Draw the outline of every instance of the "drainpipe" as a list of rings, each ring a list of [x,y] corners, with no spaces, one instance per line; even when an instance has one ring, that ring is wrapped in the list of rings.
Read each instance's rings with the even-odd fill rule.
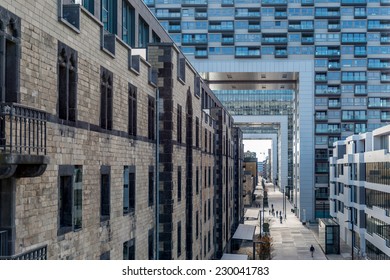
[[[156,226],[155,227],[156,243],[155,241],[156,246],[155,251],[156,252],[155,256],[155,260],[159,260],[159,206],[160,202],[159,191],[159,142],[160,138],[159,133],[159,102],[160,104],[159,95],[159,90],[157,87],[156,92],[156,128],[155,126],[156,131],[156,135],[155,156],[155,168],[156,188],[155,195],[156,193],[155,215]]]

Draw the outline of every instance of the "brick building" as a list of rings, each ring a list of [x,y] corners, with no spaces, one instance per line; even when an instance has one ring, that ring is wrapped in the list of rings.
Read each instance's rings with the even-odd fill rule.
[[[232,173],[232,153],[215,149],[221,145],[218,129],[223,121],[205,110],[210,108],[229,118],[229,126],[224,123],[227,145],[232,148],[232,119],[142,2],[137,0],[111,1],[114,5],[105,6],[103,1],[82,1],[82,6],[69,0],[50,1],[46,0],[19,2],[5,0],[0,7],[0,78],[1,94],[0,149],[0,258],[87,259],[215,259],[217,250],[225,250],[229,235],[222,246],[216,246],[220,221],[216,216],[221,195],[218,183],[219,174],[227,174],[224,216],[226,232],[232,231],[233,208],[231,195],[234,184]],[[224,165],[216,164],[223,157]]]

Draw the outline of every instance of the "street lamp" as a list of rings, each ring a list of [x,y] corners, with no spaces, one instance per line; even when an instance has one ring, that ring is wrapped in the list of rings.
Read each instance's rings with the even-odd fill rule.
[[[350,216],[351,216],[350,220],[346,220],[345,222],[350,222],[351,224],[351,238],[352,236],[351,240],[352,244],[351,245],[351,259],[354,260],[354,245],[355,241],[354,234],[354,221],[352,207],[349,207],[345,206],[346,209],[350,210]]]

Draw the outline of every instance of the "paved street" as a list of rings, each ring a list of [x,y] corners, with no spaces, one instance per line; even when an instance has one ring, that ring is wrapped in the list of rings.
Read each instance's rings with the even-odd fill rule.
[[[342,254],[338,255],[325,255],[320,246],[317,240],[316,231],[316,226],[303,225],[295,215],[291,211],[292,206],[288,200],[286,202],[286,219],[281,224],[278,216],[278,218],[269,213],[272,203],[276,212],[283,210],[283,195],[277,188],[274,192],[273,184],[268,184],[268,190],[269,204],[270,208],[265,208],[265,220],[270,222],[270,233],[273,240],[272,260],[323,260],[330,259],[334,260],[341,259],[350,259],[350,255],[347,247],[341,244]],[[312,259],[309,249],[312,244],[316,250]],[[249,224],[258,225],[258,221],[249,220],[244,223]],[[259,228],[257,228],[257,233],[259,233]]]

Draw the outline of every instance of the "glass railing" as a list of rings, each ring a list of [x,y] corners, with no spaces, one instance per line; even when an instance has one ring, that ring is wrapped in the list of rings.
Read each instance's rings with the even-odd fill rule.
[[[181,13],[179,12],[165,13],[161,12],[157,12],[156,15],[157,18],[181,18]]]
[[[314,43],[314,37],[302,37],[301,39],[301,43],[305,44]]]
[[[144,0],[144,3],[149,6],[154,6],[155,4],[155,0]]]
[[[367,0],[341,0],[341,4],[348,5],[358,5],[367,4]]]
[[[288,1],[286,0],[261,0],[262,5],[287,5],[288,3]]]
[[[195,18],[199,19],[204,18],[205,20],[208,16],[207,12],[196,12],[195,14]]]
[[[340,12],[338,11],[316,11],[315,14],[316,17],[340,17]]]
[[[301,4],[304,6],[305,5],[313,5],[314,4],[314,0],[301,0]]]
[[[240,18],[256,17],[260,17],[261,16],[260,12],[256,11],[257,12],[253,12],[247,11],[249,12],[236,12],[235,17]]]
[[[182,4],[185,5],[206,5],[208,4],[208,0],[182,0]]]
[[[275,18],[287,18],[287,12],[275,12],[274,15]]]
[[[225,5],[226,6],[227,5],[232,6],[230,5],[234,5],[234,0],[222,0],[221,5]]]
[[[262,42],[268,44],[284,44],[288,43],[288,39],[284,37],[264,37],[266,38],[262,38]]]
[[[366,67],[370,68],[381,69],[386,69],[390,68],[390,62],[381,62],[373,61],[369,60],[368,62],[368,66]]]

